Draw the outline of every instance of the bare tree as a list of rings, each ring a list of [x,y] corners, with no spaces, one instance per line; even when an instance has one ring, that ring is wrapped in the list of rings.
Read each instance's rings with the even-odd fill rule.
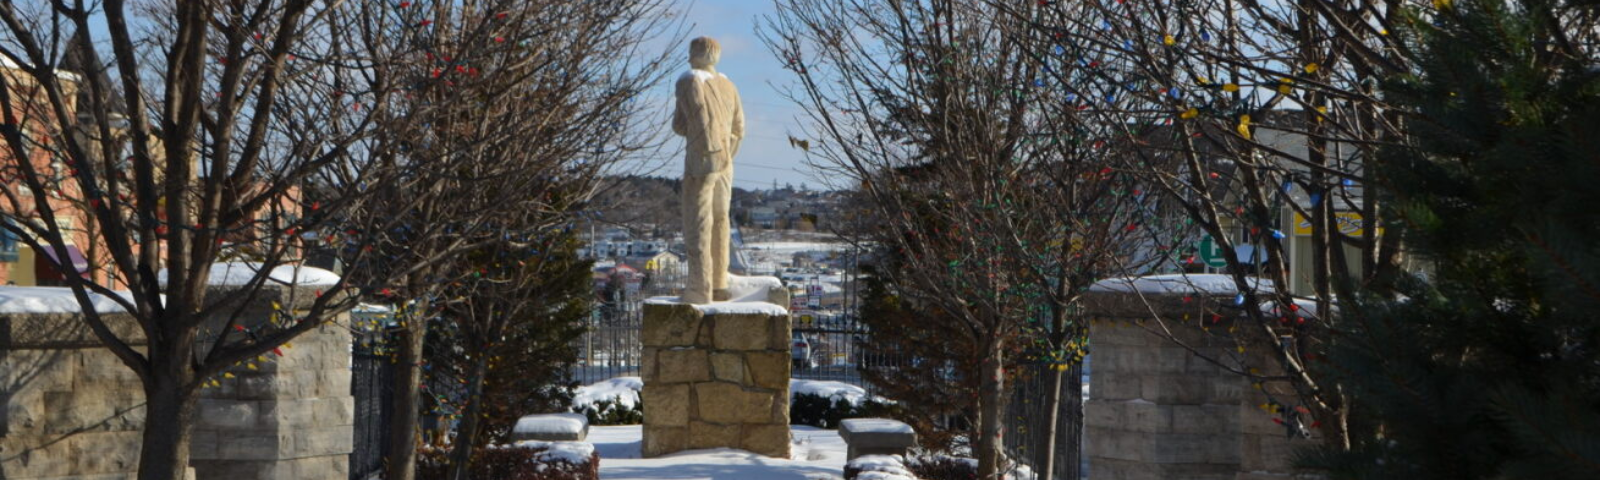
[[[644,45],[670,29],[673,23],[659,0],[607,2],[483,0],[466,2],[422,1],[378,12],[364,20],[363,44],[369,52],[403,59],[372,69],[370,76],[406,85],[404,95],[391,97],[387,127],[362,145],[373,154],[372,163],[400,171],[395,180],[373,186],[372,198],[344,229],[358,233],[367,251],[364,282],[379,296],[402,304],[397,363],[387,459],[387,479],[407,479],[413,476],[426,326],[443,310],[442,289],[481,278],[479,266],[460,260],[462,254],[530,237],[569,221],[565,213],[591,196],[599,179],[617,164],[658,147],[645,103],[636,99],[663,74],[665,53],[644,54]],[[350,248],[346,256],[364,255]]]
[[[518,191],[513,202],[510,186],[532,187],[555,178],[593,178],[619,156],[635,150],[634,98],[659,70],[659,57],[631,57],[659,21],[655,2],[595,5],[584,2],[318,2],[294,0],[250,2],[189,1],[130,5],[121,0],[99,3],[80,0],[37,5],[0,4],[0,55],[11,65],[0,78],[0,136],[5,142],[5,227],[37,252],[52,251],[58,270],[73,272],[68,247],[75,237],[96,246],[91,260],[114,275],[64,275],[98,338],[141,378],[148,403],[139,479],[179,478],[188,464],[189,430],[199,389],[228,367],[272,350],[354,304],[356,289],[427,300],[427,288],[404,289],[461,274],[449,267],[455,253],[484,240],[483,220],[497,209],[532,209],[555,204],[539,190]],[[275,267],[299,260],[309,238],[337,251],[349,268],[339,283],[323,288],[306,316],[237,334],[239,305],[255,296]],[[221,295],[207,289],[213,261],[243,257],[260,263],[245,287]],[[109,297],[131,313],[148,348],[140,353],[90,305],[97,296]],[[501,187],[497,196],[466,197],[492,181]],[[509,162],[503,169],[484,168],[500,160],[529,158],[545,163]],[[517,134],[536,139],[508,145],[503,139]],[[448,203],[473,210],[428,209]],[[218,338],[197,345],[209,329]],[[389,478],[410,478],[407,469]]]
[[[1006,469],[1002,443],[1007,366],[1029,361],[1062,367],[1082,360],[1085,330],[1073,313],[1080,294],[1101,277],[1133,269],[1147,260],[1140,247],[1154,241],[1161,197],[1147,194],[1135,179],[1114,167],[1115,146],[1102,141],[1111,129],[1067,116],[1048,116],[1075,102],[1071,92],[1039,87],[1055,75],[1037,57],[1049,36],[1032,30],[1029,23],[988,6],[950,1],[912,2],[787,0],[768,24],[767,43],[799,78],[794,98],[808,111],[817,139],[810,150],[820,167],[856,183],[862,230],[845,233],[858,245],[875,247],[883,259],[874,272],[888,293],[905,304],[932,314],[885,327],[913,352],[921,342],[948,353],[957,377],[976,385],[977,431],[972,433],[981,478],[996,478]],[[907,366],[901,380],[928,381],[929,368]],[[1052,380],[1060,403],[1060,368]]]
[[[1358,289],[1385,292],[1402,267],[1397,226],[1378,216],[1386,195],[1372,165],[1379,147],[1392,144],[1404,133],[1404,124],[1376,92],[1380,78],[1408,72],[1409,54],[1388,32],[1409,0],[1264,3],[1255,0],[1206,0],[1108,3],[1044,2],[1042,12],[990,1],[1054,40],[1043,55],[1074,78],[1059,84],[1083,99],[1080,105],[1051,114],[1078,118],[1087,123],[1121,126],[1108,141],[1131,145],[1123,168],[1172,201],[1179,212],[1220,247],[1239,292],[1245,322],[1233,333],[1241,348],[1272,352],[1268,365],[1242,356],[1213,360],[1267,385],[1285,385],[1292,398],[1279,403],[1308,408],[1328,443],[1348,445],[1348,412],[1338,386],[1322,383],[1307,362],[1338,327],[1333,316],[1335,298],[1352,298]],[[1304,236],[1305,268],[1291,272],[1290,243]],[[1312,303],[1297,303],[1290,294],[1295,284],[1307,285]],[[1254,258],[1234,254],[1240,244],[1253,246]],[[1264,276],[1267,282],[1259,285],[1251,276]]]
[[[293,0],[250,2],[184,1],[134,11],[122,0],[104,2],[68,1],[40,4],[0,3],[0,55],[9,65],[0,79],[0,137],[4,143],[4,227],[37,252],[53,252],[52,260],[84,310],[84,319],[100,341],[140,378],[147,402],[139,470],[141,480],[180,478],[188,466],[190,427],[200,389],[226,368],[269,351],[320,325],[352,303],[347,281],[325,287],[303,318],[252,327],[242,335],[238,307],[257,295],[275,267],[296,261],[304,252],[300,234],[322,228],[363,197],[356,188],[335,189],[319,201],[306,201],[306,188],[332,170],[350,173],[347,186],[381,177],[382,169],[364,169],[354,145],[374,132],[393,85],[374,83],[363,98],[340,97],[340,86],[373,60],[344,49],[354,19],[370,6]],[[247,284],[222,295],[208,289],[213,261],[243,255],[260,263]],[[137,332],[114,328],[93,307],[96,296],[109,298],[133,316]],[[68,252],[75,237],[95,245],[92,270],[113,269],[113,274],[78,275]],[[109,44],[109,62],[101,63],[99,47]],[[142,352],[131,345],[140,339],[148,345]],[[202,340],[209,328],[216,340]]]

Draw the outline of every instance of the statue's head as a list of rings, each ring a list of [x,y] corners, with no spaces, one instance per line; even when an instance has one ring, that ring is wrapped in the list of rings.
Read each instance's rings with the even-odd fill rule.
[[[702,69],[708,69],[713,67],[718,63],[720,56],[720,45],[712,38],[703,36],[693,39],[690,43],[690,52],[689,63],[693,68]]]

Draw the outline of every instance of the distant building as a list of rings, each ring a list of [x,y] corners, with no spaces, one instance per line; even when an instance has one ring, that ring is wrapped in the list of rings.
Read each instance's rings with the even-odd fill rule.
[[[750,220],[753,225],[760,228],[769,229],[775,228],[780,217],[776,208],[767,206],[750,208],[749,212]]]
[[[609,286],[612,281],[619,281],[624,282],[623,287],[628,291],[637,291],[644,279],[645,274],[637,269],[626,264],[611,262],[603,264],[598,262],[593,269],[593,279],[596,290],[601,290]]]
[[[683,266],[682,257],[675,253],[662,249],[652,254],[631,256],[621,258],[623,263],[640,271],[654,274],[663,273],[677,273]]]

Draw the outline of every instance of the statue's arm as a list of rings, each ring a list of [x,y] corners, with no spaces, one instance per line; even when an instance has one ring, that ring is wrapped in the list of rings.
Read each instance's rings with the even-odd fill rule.
[[[742,101],[738,95],[737,90],[733,90],[733,113],[731,125],[731,133],[730,146],[732,155],[736,156],[743,137],[745,134],[745,121],[742,109]]]
[[[687,136],[687,121],[683,106],[685,99],[682,83],[680,80],[675,93],[675,107],[672,122],[672,128],[674,133],[680,136]]]

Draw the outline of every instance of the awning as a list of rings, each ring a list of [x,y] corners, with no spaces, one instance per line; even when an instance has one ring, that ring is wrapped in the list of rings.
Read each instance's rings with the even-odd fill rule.
[[[63,269],[58,269],[57,265],[68,262],[62,262],[57,258],[56,249],[47,247],[42,250],[42,254],[35,261],[35,271],[37,278],[43,282],[64,280]],[[73,271],[81,276],[86,275],[89,270],[89,262],[77,246],[66,245],[68,259]]]

